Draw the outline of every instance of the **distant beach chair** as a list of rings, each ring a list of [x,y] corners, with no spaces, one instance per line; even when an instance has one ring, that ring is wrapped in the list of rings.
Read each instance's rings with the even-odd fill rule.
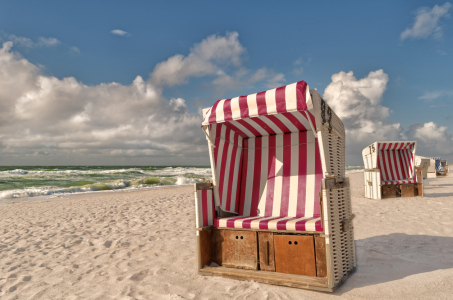
[[[422,172],[422,178],[425,179],[428,177],[428,170],[430,166],[430,161],[431,159],[429,158],[416,155],[415,158],[415,166],[421,168]]]
[[[398,197],[404,197],[423,196],[423,191],[422,172],[421,168],[415,168],[414,164],[416,147],[416,141],[406,142],[399,141],[395,142],[376,142],[365,148],[362,152],[365,168],[364,172],[365,186],[365,198],[378,199]]]
[[[431,158],[429,158],[430,160],[430,164],[427,171],[427,178],[436,178],[437,176],[436,166],[436,162],[435,159]]]
[[[346,279],[356,266],[349,180],[345,176],[345,132],[342,122],[320,96],[316,89],[310,90],[304,80],[293,84],[256,94],[218,101],[210,108],[203,111],[204,117],[202,128],[206,135],[209,146],[213,182],[195,184],[198,266],[199,274],[221,276],[243,280],[253,280],[265,283],[331,292]]]
[[[443,169],[443,171],[445,174],[446,175],[447,175],[449,170],[448,169],[448,164],[447,160],[441,160],[440,163],[441,161],[441,165]]]
[[[435,163],[436,175],[439,176],[446,176],[447,172],[448,172],[448,168],[446,160],[442,160],[440,157],[436,157],[432,159],[436,162]]]

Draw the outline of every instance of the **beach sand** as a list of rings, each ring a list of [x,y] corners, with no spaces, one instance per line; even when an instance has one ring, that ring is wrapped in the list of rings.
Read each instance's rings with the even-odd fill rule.
[[[363,172],[348,174],[351,180],[353,211],[357,216],[354,222],[357,258],[357,270],[335,293],[330,294],[216,277],[197,276],[196,263],[196,246],[193,186],[132,192],[104,193],[74,196],[67,199],[32,202],[19,202],[0,205],[0,299],[268,299],[331,299],[340,297],[347,299],[452,299],[453,291],[453,175],[431,179],[425,187],[425,197],[373,200],[365,199],[363,189]]]

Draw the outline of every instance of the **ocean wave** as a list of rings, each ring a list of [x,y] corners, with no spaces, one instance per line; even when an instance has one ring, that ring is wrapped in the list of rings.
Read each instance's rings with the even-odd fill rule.
[[[31,197],[42,196],[48,196],[58,194],[69,194],[91,192],[127,189],[137,189],[161,186],[178,186],[194,184],[200,181],[200,179],[188,178],[181,176],[175,178],[169,177],[150,177],[134,180],[124,180],[120,179],[110,182],[98,182],[94,183],[88,182],[74,183],[68,187],[31,187],[20,189],[6,190],[0,192],[0,199],[7,199]]]

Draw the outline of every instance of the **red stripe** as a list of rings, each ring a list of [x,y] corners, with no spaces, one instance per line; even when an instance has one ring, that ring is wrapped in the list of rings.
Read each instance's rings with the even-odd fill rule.
[[[231,211],[231,208],[233,184],[235,168],[236,157],[238,148],[236,145],[238,145],[238,134],[234,134],[233,137],[234,146],[232,148],[230,166],[230,171],[228,180],[227,201],[225,208],[227,211]]]
[[[222,124],[225,125],[225,126],[239,134],[240,136],[244,138],[248,138],[247,134],[246,134],[242,131],[240,130],[234,125],[229,122],[224,123]],[[220,126],[220,125],[221,124],[217,125]]]
[[[258,115],[266,115],[267,113],[267,107],[265,97],[265,93],[267,92],[259,92],[261,93],[257,93],[256,98],[257,105],[258,109]]]
[[[274,115],[266,115],[268,116],[264,116],[267,118],[277,126],[281,131],[281,133],[288,133],[291,131]]]
[[[240,195],[243,186],[241,184],[243,173],[242,175],[243,165],[243,157],[244,151],[241,151],[240,154],[240,158],[238,166],[238,172],[237,185],[236,196],[235,207],[234,211],[237,212],[239,212]],[[238,140],[238,146],[245,147],[244,140],[241,141],[243,142],[239,145],[239,137]]]
[[[269,222],[273,220],[279,219],[281,217],[274,217],[276,218],[267,219],[269,220],[264,220],[260,221],[259,226],[260,229],[269,229]]]
[[[231,120],[233,119],[232,115],[231,104],[231,99],[228,99],[224,101],[223,109],[224,113],[224,120],[227,121]]]
[[[225,199],[223,199],[223,195],[224,183],[226,167],[226,163],[228,156],[229,141],[230,135],[231,130],[226,130],[225,136],[225,140],[222,153],[221,162],[220,176],[218,184],[219,190],[220,203],[221,207],[224,201],[228,201],[229,198]]]
[[[239,106],[240,110],[241,118],[245,118],[249,116],[249,111],[247,101],[247,96],[240,96],[238,102],[239,102]]]
[[[249,119],[253,121],[256,123],[268,133],[268,135],[277,134],[272,128],[261,119],[263,117],[256,117]]]
[[[401,165],[403,179],[406,178],[408,178],[407,169],[406,171],[406,166],[403,160],[403,151],[405,150],[399,150],[398,153],[398,158],[400,162],[400,167]]]
[[[276,152],[276,135],[271,135],[273,136],[269,136],[269,141],[268,170],[266,198],[265,209],[265,216],[268,217],[272,216],[273,206],[274,191],[275,181],[275,174]]]
[[[314,212],[313,212],[315,217],[319,217],[320,215],[319,197],[319,193],[321,190],[321,185],[323,177],[320,153],[318,142],[318,138],[315,138],[315,189],[314,187],[315,192],[314,197],[315,197],[314,202]]]
[[[255,136],[262,136],[260,132],[250,124],[246,121],[241,119],[240,120],[236,120],[236,122],[237,122],[243,126],[247,129]]]
[[[201,204],[202,202],[202,207],[203,227],[206,226],[208,226],[208,213],[207,200],[208,202],[207,195],[207,190],[202,190],[201,196],[202,194],[202,199]]]
[[[286,86],[284,86],[276,89],[275,93],[275,97],[277,112],[281,113],[282,112],[287,112],[286,107],[285,94]]]
[[[303,132],[299,132],[299,154],[298,177],[298,193],[296,217],[303,217],[305,213],[306,193],[307,168],[307,131]]]
[[[293,113],[288,112],[286,113],[281,114],[288,119],[298,130],[299,131],[307,131],[307,129],[297,118]],[[300,112],[295,112],[297,113],[304,117],[306,120],[306,116],[303,114],[298,113]],[[311,129],[312,128],[308,129],[311,130]]]
[[[397,150],[394,150],[393,153],[394,168],[396,175],[396,179],[402,179],[404,178],[400,178],[399,173],[398,167],[397,156]]]
[[[297,110],[305,110],[308,108],[307,107],[306,100],[307,102],[306,96],[306,92],[307,84],[305,81],[301,81],[296,84]]]
[[[261,163],[262,155],[262,137],[255,138],[254,152],[255,150],[254,157],[255,161],[254,162],[253,188],[252,192],[251,207],[250,216],[256,216],[257,214],[257,210],[260,197],[260,179],[261,169],[262,161]]]
[[[380,172],[381,180],[382,182],[384,179],[383,170],[381,168],[380,155],[378,154],[382,153],[380,151],[380,143],[378,143],[377,146],[377,168],[382,171]]]
[[[247,178],[247,172],[251,171],[253,170],[248,170],[248,143],[249,139],[244,139],[246,140],[243,140],[244,147],[242,157],[242,170],[241,174],[242,178],[241,189],[240,204],[239,211],[239,215],[243,215],[244,211],[244,206],[246,189],[249,188],[246,186]]]
[[[211,113],[209,119],[209,123],[211,124],[216,123],[217,119],[216,121],[216,109],[220,100],[216,102],[215,102],[211,109]]]
[[[289,204],[290,189],[291,167],[291,134],[283,134],[283,161],[282,174],[282,193],[281,198],[280,215],[281,217],[288,216]]]
[[[295,227],[296,230],[301,231],[306,231],[306,225],[307,221],[312,220],[310,219],[306,219],[304,220],[303,220],[296,222]]]
[[[215,169],[216,171],[218,167],[221,167],[216,165],[217,163],[218,153],[220,141],[222,125],[218,124],[217,123],[215,131],[216,129],[215,136],[216,138],[214,142],[215,146],[214,151],[214,159]]]

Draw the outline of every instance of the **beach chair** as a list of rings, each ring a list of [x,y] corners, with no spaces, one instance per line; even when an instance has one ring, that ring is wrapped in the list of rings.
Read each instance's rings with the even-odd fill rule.
[[[349,181],[345,176],[345,132],[342,122],[320,96],[316,89],[311,90],[304,81],[255,94],[217,101],[212,107],[203,111],[204,117],[202,128],[207,137],[212,171],[212,182],[195,184],[198,266],[199,274],[219,276],[286,286],[332,292],[339,285],[354,271],[356,266]]]
[[[398,141],[396,142],[376,142],[365,148],[362,152],[365,168],[364,172],[365,194],[365,198],[378,199],[400,197],[423,196],[422,169],[414,167],[416,145],[416,141],[406,142]]]
[[[446,176],[448,173],[448,164],[447,160],[441,160],[440,163],[441,161],[441,165],[443,169],[443,171],[445,174]]]
[[[442,160],[440,157],[436,157],[432,159],[435,161],[435,165],[436,175],[439,176],[446,176],[447,173],[446,160]],[[441,163],[444,162],[444,164]]]
[[[427,171],[427,178],[436,178],[437,176],[436,166],[436,162],[435,159],[431,158],[429,158],[430,162],[430,164]]]
[[[416,155],[415,158],[415,166],[421,168],[422,170],[422,178],[425,179],[428,177],[428,170],[430,166],[430,161],[431,159],[429,158]]]

